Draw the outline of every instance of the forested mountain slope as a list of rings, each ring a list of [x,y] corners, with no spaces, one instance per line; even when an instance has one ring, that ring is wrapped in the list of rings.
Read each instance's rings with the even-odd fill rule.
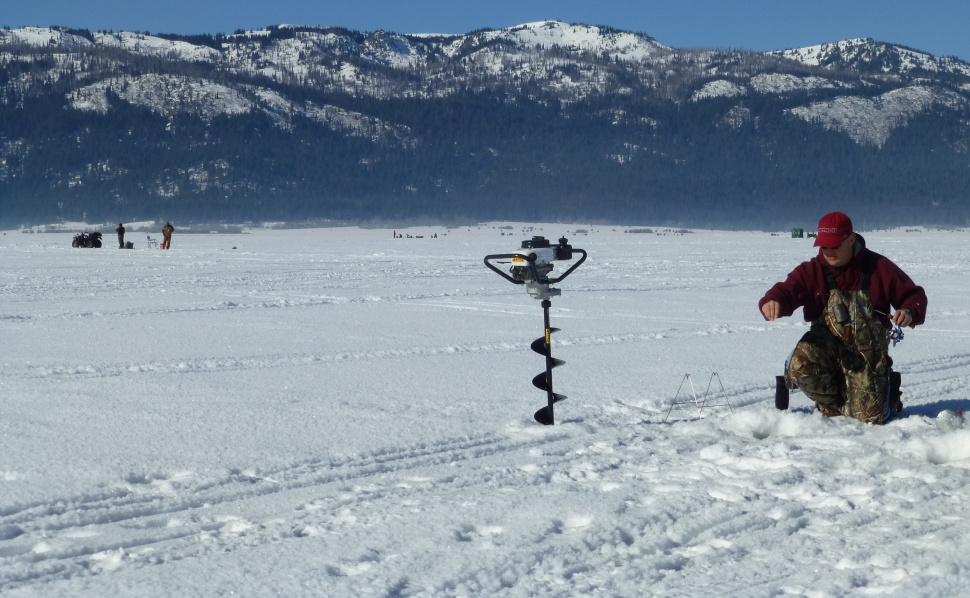
[[[0,30],[0,221],[7,225],[64,220],[115,221],[154,218],[206,221],[336,219],[350,221],[434,219],[449,221],[488,219],[615,221],[721,227],[787,226],[834,207],[851,212],[861,226],[905,223],[966,224],[970,213],[970,64],[868,39],[766,53],[671,48],[644,34],[550,21],[450,37],[288,26],[224,35],[190,37],[41,28]]]

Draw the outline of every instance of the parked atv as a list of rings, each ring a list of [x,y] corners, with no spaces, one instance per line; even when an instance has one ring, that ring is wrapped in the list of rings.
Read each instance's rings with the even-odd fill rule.
[[[75,236],[72,242],[72,247],[79,248],[102,248],[102,232],[83,233],[83,232],[75,235]]]

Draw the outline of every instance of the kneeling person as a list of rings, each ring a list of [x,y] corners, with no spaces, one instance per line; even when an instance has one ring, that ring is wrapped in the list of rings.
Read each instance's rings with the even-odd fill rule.
[[[887,258],[868,249],[862,236],[853,231],[851,220],[842,212],[834,212],[821,217],[814,246],[821,248],[817,256],[795,268],[784,281],[774,285],[759,302],[759,308],[767,321],[789,316],[799,307],[803,307],[805,320],[811,323],[811,328],[797,344],[786,366],[785,378],[789,388],[800,388],[815,404],[826,416],[843,415],[876,424],[884,424],[903,407],[898,395],[892,396],[890,378],[892,361],[888,353],[889,342],[888,333],[893,325],[914,327],[924,322],[927,299],[923,288],[915,284],[905,272]]]

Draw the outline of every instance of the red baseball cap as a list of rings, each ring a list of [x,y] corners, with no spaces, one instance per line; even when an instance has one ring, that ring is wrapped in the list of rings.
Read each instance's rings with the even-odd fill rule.
[[[853,232],[852,222],[846,214],[839,212],[833,212],[823,216],[818,223],[817,236],[813,246],[818,247],[826,247],[830,248],[839,247],[845,238]]]

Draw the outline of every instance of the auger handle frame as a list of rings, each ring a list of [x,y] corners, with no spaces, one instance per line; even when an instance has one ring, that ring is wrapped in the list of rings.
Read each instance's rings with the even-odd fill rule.
[[[562,281],[563,280],[580,266],[587,259],[588,255],[586,251],[582,249],[577,248],[573,248],[572,251],[581,253],[582,257],[562,274],[562,275],[557,278],[553,279],[549,279],[549,284],[554,284]]]
[[[491,260],[508,259],[519,258],[527,261],[532,274],[533,281],[545,284],[554,284],[562,281],[580,266],[587,259],[588,255],[585,250],[578,248],[573,248],[571,251],[581,253],[581,258],[573,264],[560,276],[556,278],[549,278],[545,280],[540,280],[536,266],[535,256],[531,255],[524,255],[520,253],[508,254],[496,254],[485,256],[484,263],[487,267],[510,282],[518,285],[525,284],[525,281],[516,280],[491,263]]]

